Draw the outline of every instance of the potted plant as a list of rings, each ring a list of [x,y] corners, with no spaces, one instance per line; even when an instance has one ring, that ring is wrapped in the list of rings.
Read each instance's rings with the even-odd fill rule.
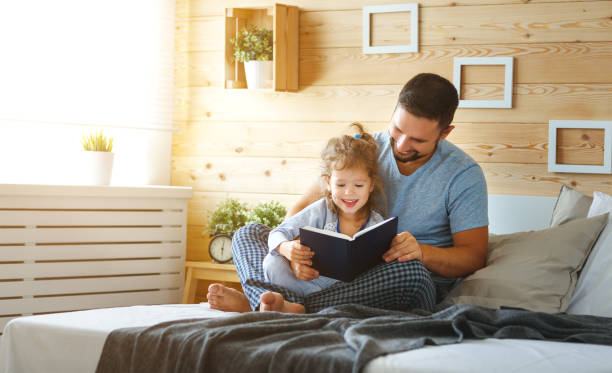
[[[287,209],[275,201],[260,203],[251,210],[246,205],[233,198],[228,198],[217,205],[211,216],[205,233],[209,232],[210,236],[209,247],[209,254],[212,260],[219,263],[226,263],[232,260],[232,237],[235,231],[248,223],[255,222],[261,223],[273,228],[279,225],[283,220]]]
[[[85,135],[81,139],[81,143],[84,149],[83,156],[84,163],[83,178],[84,183],[90,185],[109,185],[111,179],[114,154],[112,153],[113,145],[113,138],[104,136],[102,130]]]
[[[239,228],[243,226],[247,223],[248,213],[248,208],[245,203],[243,203],[233,198],[228,198],[218,204],[211,216],[207,228],[210,235],[225,234],[231,236]]]
[[[273,77],[273,64],[272,60],[273,56],[273,32],[264,28],[252,27],[240,30],[236,38],[231,38],[230,41],[234,47],[234,53],[233,57],[234,61],[240,62],[244,63],[247,86],[250,89],[265,88],[270,88]]]
[[[272,201],[268,202],[261,202],[248,212],[248,223],[254,222],[263,224],[271,228],[275,228],[277,226],[281,224],[284,219],[287,212],[286,208],[276,201]]]

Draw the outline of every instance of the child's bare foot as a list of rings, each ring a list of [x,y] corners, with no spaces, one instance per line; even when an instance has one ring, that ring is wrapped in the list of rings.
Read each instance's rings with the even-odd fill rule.
[[[245,295],[237,290],[220,284],[211,284],[208,289],[207,298],[211,308],[224,311],[239,312],[251,312],[251,307]]]
[[[273,292],[266,292],[261,295],[260,300],[260,311],[275,311],[289,313],[305,313],[305,309],[303,305],[296,303],[292,303],[284,300],[283,296],[279,293]]]

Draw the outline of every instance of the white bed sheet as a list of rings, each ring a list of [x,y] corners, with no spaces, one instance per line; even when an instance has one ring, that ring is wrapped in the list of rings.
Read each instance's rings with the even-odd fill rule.
[[[234,314],[211,310],[206,302],[198,305],[169,305],[124,307],[25,317],[13,320],[6,326],[0,345],[0,373],[73,372],[94,372],[106,337],[115,328],[151,325],[165,321],[201,317],[222,317]],[[424,372],[573,372],[612,372],[612,346],[521,340],[486,339],[466,341],[462,343],[444,346],[430,346],[420,349],[389,355],[375,359],[366,366],[363,373]]]
[[[34,373],[38,372],[53,373],[81,373],[94,372],[106,338],[112,330],[125,327],[149,326],[165,321],[203,317],[221,317],[235,314],[210,309],[207,303],[200,304],[139,306],[111,308],[22,317],[10,321],[5,327],[0,346],[0,373]]]

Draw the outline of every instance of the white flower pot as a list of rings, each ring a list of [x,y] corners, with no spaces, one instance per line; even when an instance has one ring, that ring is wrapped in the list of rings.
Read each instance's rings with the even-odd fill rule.
[[[83,166],[82,171],[82,182],[86,185],[109,185],[111,180],[113,163],[114,153],[110,152],[94,151],[82,151]]]
[[[244,63],[247,86],[249,89],[268,88],[272,88],[273,72],[273,61],[249,61]]]

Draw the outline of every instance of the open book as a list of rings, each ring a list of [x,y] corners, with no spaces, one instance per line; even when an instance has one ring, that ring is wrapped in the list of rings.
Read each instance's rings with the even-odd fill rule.
[[[398,217],[393,217],[357,232],[353,237],[336,232],[321,229],[308,226],[300,229],[300,238],[301,244],[309,247],[315,253],[312,259],[313,263],[312,267],[318,270],[321,275],[344,281],[351,281],[360,274],[383,262],[382,255],[389,249],[391,241],[397,235]]]

